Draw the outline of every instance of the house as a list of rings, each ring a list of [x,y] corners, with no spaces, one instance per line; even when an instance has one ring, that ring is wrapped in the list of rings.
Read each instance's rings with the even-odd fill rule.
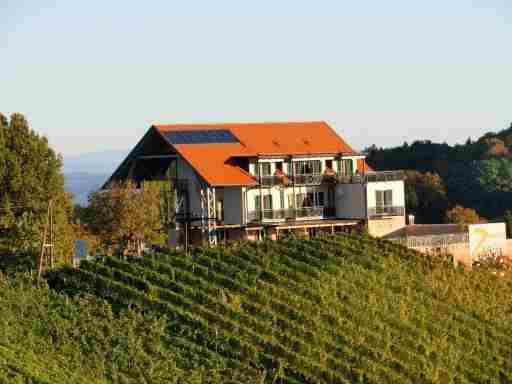
[[[138,183],[148,180],[170,180],[176,193],[176,227],[171,230],[170,236],[172,245],[195,243],[216,243],[232,239],[256,240],[266,237],[274,239],[286,233],[301,235],[313,235],[319,232],[335,232],[368,224],[369,233],[380,236],[393,232],[405,225],[405,204],[403,174],[399,171],[375,172],[365,162],[365,155],[355,152],[326,122],[288,122],[284,123],[245,123],[153,125],[112,175],[110,181],[131,179]]]
[[[454,264],[463,264],[470,267],[474,262],[485,260],[497,260],[512,257],[512,242],[506,238],[506,225],[502,223],[462,224],[421,224],[409,225],[385,236],[389,240],[398,242],[405,246],[423,253],[432,255],[441,254],[452,254]]]

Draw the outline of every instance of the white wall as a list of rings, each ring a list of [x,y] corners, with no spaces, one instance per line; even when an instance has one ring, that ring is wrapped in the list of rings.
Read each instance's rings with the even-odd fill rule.
[[[376,207],[376,191],[380,191],[392,189],[392,205],[405,207],[405,197],[404,182],[400,180],[400,181],[374,182],[369,182],[367,185],[367,207]]]
[[[364,194],[365,184],[338,184],[335,189],[335,198],[336,218],[361,219],[366,217],[365,198]]]

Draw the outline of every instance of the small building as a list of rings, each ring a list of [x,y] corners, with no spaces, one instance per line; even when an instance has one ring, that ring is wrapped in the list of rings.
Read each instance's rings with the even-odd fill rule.
[[[410,225],[402,228],[395,232],[384,236],[388,239],[399,242],[405,246],[427,254],[451,254],[454,258],[454,263],[461,263],[470,266],[473,262],[489,258],[497,259],[509,256],[510,249],[509,248],[510,244],[506,238],[506,229],[504,223],[489,223],[487,224],[471,224],[467,225],[453,224],[432,224]]]
[[[257,240],[265,237],[275,239],[287,233],[308,236],[323,232],[334,232],[367,225],[371,234],[383,236],[405,226],[405,205],[403,173],[399,171],[375,172],[366,164],[364,155],[355,151],[325,122],[277,123],[174,124],[152,126],[113,174],[109,181],[132,180],[139,185],[148,180],[169,180],[176,194],[176,227],[170,230],[170,245],[210,243],[214,244],[231,240]]]

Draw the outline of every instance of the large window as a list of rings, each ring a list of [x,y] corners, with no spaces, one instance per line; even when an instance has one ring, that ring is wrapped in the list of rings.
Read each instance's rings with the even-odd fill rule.
[[[271,174],[271,163],[269,162],[262,162],[264,163],[260,163],[261,169],[261,176],[270,176]]]
[[[375,194],[376,202],[376,207],[389,207],[393,205],[392,190],[378,190],[380,191],[375,191],[376,195]]]
[[[340,162],[340,174],[345,175],[352,175],[354,172],[353,163],[352,159],[342,159]]]
[[[324,194],[323,190],[318,192],[298,193],[296,196],[296,207],[298,208],[317,207],[324,206]]]
[[[309,160],[305,161],[300,161],[294,162],[295,174],[299,175],[306,174],[320,174],[321,172],[321,161],[319,160]]]
[[[272,210],[272,195],[268,194],[263,196],[263,206],[264,210]]]
[[[263,209],[266,210],[272,210],[272,205],[273,207],[272,200],[272,195],[268,194],[262,196],[263,198]],[[262,208],[261,203],[261,196],[257,195],[256,197],[255,195],[255,210],[260,212]]]

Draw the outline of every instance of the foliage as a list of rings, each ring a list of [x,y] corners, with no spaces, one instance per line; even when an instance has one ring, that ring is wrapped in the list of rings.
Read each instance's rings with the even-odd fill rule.
[[[462,224],[476,224],[481,223],[486,221],[479,217],[475,210],[469,208],[465,208],[459,205],[457,205],[446,212],[445,220],[447,223]]]
[[[415,171],[406,171],[405,187],[406,205],[408,212],[415,214],[417,223],[425,223],[440,222],[448,205],[448,200],[446,194],[446,188],[442,180],[437,174],[433,174],[429,172],[423,173]]]
[[[83,218],[92,234],[97,236],[105,247],[117,246],[124,250],[135,250],[140,255],[142,243],[163,243],[165,238],[165,229],[162,222],[161,213],[161,201],[160,190],[158,186],[148,184],[138,190],[132,181],[125,182],[114,182],[109,185],[107,190],[102,190],[92,193],[89,199],[89,205],[82,214]]]
[[[448,201],[447,207],[457,204],[474,209],[482,216],[489,218],[495,218],[502,217],[505,210],[512,209],[512,123],[509,128],[496,133],[489,132],[474,142],[469,138],[465,144],[451,146],[445,143],[441,144],[428,141],[416,141],[392,148],[378,148],[374,145],[366,149],[368,155],[367,160],[370,166],[378,170],[393,170],[397,169],[414,170],[423,173],[431,173],[439,175],[446,187],[446,194]],[[414,204],[414,195],[410,191],[407,196],[410,202]],[[444,214],[440,214],[434,222],[442,221]]]
[[[0,251],[12,254],[18,252],[37,251],[40,246],[42,229],[47,217],[47,210],[50,199],[54,201],[55,230],[57,234],[56,255],[58,262],[70,262],[73,243],[72,228],[68,225],[72,209],[70,196],[64,192],[64,184],[61,169],[61,158],[49,147],[47,139],[39,135],[31,129],[23,115],[16,113],[8,119],[0,114]]]
[[[149,314],[166,315],[171,344],[182,348],[178,355],[204,366],[234,367],[248,377],[248,382],[377,383],[512,382],[512,364],[510,345],[512,341],[512,281],[509,275],[499,278],[484,268],[471,271],[456,269],[444,258],[431,258],[385,240],[347,234],[306,240],[289,239],[221,248],[196,248],[189,252],[173,251],[124,260],[111,257],[83,263],[78,271],[66,270],[56,271],[49,276],[49,283],[55,289],[70,294],[85,293],[106,299],[116,308],[130,307]],[[220,381],[227,382],[231,378],[221,373]]]
[[[180,349],[168,343],[169,331],[165,317],[128,310],[115,314],[107,303],[90,296],[72,299],[54,292],[45,285],[38,287],[28,275],[19,275],[14,279],[7,279],[0,276],[0,341],[0,383],[142,383],[182,383],[217,382],[218,373],[214,369],[206,370],[179,359]]]
[[[512,159],[504,158],[490,158],[492,159],[482,160],[478,166],[478,181],[487,191],[494,192],[512,192]]]

